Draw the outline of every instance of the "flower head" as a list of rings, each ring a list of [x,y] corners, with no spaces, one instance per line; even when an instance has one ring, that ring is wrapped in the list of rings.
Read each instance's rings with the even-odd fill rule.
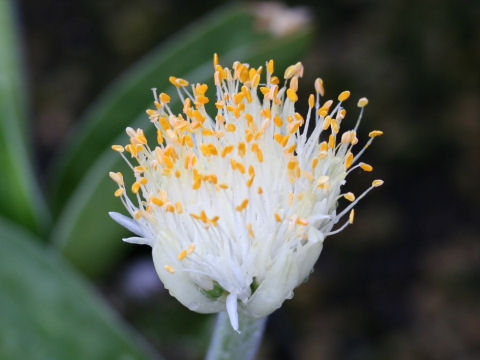
[[[265,70],[235,61],[231,69],[220,66],[214,55],[214,72],[216,116],[211,116],[204,106],[212,102],[207,96],[207,84],[191,84],[182,78],[170,77],[170,81],[176,88],[184,106],[178,114],[170,105],[171,96],[154,90],[155,108],[146,111],[156,130],[156,145],[149,144],[142,129],[126,128],[131,143],[125,146],[113,145],[113,150],[118,151],[129,165],[135,177],[135,182],[127,188],[121,173],[109,173],[118,186],[115,195],[121,199],[131,217],[111,212],[112,218],[137,235],[123,240],[130,243],[147,244],[153,248],[153,260],[159,276],[170,293],[191,310],[204,313],[227,311],[234,329],[238,329],[238,307],[252,317],[264,317],[280,307],[284,300],[292,297],[294,289],[308,276],[321,252],[325,237],[340,231],[354,221],[354,205],[371,190],[384,182],[377,180],[357,198],[352,192],[342,192],[348,174],[356,168],[372,172],[372,166],[357,160],[381,131],[372,130],[366,143],[355,156],[352,150],[359,141],[356,132],[368,99],[357,100],[360,113],[353,129],[340,133],[340,127],[347,113],[341,104],[351,96],[349,91],[341,92],[336,103],[332,100],[321,102],[324,92],[322,79],[315,80],[315,93],[309,96],[306,117],[296,112],[298,80],[303,74],[303,65],[298,63],[285,69],[283,87],[278,76],[274,76],[274,60],[267,61]],[[342,210],[337,207],[343,197],[347,203]]]

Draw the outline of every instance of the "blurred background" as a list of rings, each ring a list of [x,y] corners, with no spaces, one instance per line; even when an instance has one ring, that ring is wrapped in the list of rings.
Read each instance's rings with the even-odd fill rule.
[[[25,125],[17,131],[27,142],[33,169],[25,162],[24,173],[5,170],[1,204],[0,241],[5,240],[0,255],[0,359],[87,358],[116,359],[115,350],[123,346],[132,358],[202,359],[206,350],[214,318],[189,312],[167,294],[154,271],[149,248],[120,243],[121,229],[106,216],[106,210],[121,209],[111,194],[115,188],[106,177],[108,170],[120,168],[108,150],[128,124],[146,124],[142,111],[151,102],[151,86],[166,90],[170,74],[202,81],[203,70],[211,67],[211,54],[217,51],[224,66],[238,58],[258,67],[271,57],[278,59],[278,69],[301,59],[305,66],[299,98],[307,99],[317,75],[324,79],[327,97],[335,97],[341,90],[351,89],[354,100],[366,95],[370,101],[360,132],[364,140],[371,129],[381,129],[385,132],[363,157],[374,166],[375,175],[386,183],[358,205],[355,225],[329,239],[310,279],[295,291],[295,297],[270,317],[258,359],[480,359],[480,233],[479,229],[480,173],[480,4],[469,0],[376,1],[358,0],[287,2],[283,5],[238,2],[227,5],[222,1],[151,0],[121,1],[3,0],[2,10],[1,26],[14,26],[13,42],[1,41],[0,57],[14,56],[1,71],[24,70],[23,78],[13,79],[18,98],[2,102],[5,126],[0,129],[6,150],[17,138],[8,119],[16,113]],[[60,333],[81,335],[91,331],[104,340],[102,346],[93,339],[73,340],[62,335],[63,346],[55,341]],[[350,177],[351,190],[358,193],[372,181],[369,173]],[[93,298],[91,306],[65,293],[65,284],[79,283],[71,293]],[[22,162],[5,150],[0,158],[14,167]],[[6,242],[22,237],[26,239],[8,254]],[[356,115],[355,101],[346,105],[352,125]],[[25,196],[15,197],[26,178]],[[87,316],[96,316],[99,326],[94,329]],[[71,329],[65,331],[63,323],[57,316],[70,323]],[[98,352],[85,353],[87,346]]]

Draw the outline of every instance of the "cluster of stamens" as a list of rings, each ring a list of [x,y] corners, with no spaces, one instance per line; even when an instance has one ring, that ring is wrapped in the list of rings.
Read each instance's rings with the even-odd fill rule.
[[[131,241],[160,246],[172,261],[163,265],[166,272],[184,271],[191,274],[193,282],[207,291],[216,283],[228,294],[232,293],[246,304],[253,292],[251,285],[254,280],[260,285],[268,269],[284,251],[294,252],[312,240],[312,234],[320,232],[323,237],[340,231],[354,220],[354,205],[373,188],[382,185],[383,180],[374,180],[368,189],[357,198],[352,192],[342,193],[340,189],[345,183],[345,177],[357,167],[369,173],[373,167],[357,160],[374,139],[383,133],[378,130],[371,131],[367,142],[355,156],[352,148],[358,143],[357,130],[368,100],[362,97],[357,104],[361,111],[353,129],[340,133],[340,127],[347,113],[341,104],[351,96],[349,91],[341,92],[335,105],[333,100],[321,101],[324,94],[323,81],[319,78],[314,82],[315,93],[308,97],[308,111],[305,117],[295,111],[299,78],[303,76],[303,65],[298,63],[287,68],[284,74],[284,86],[274,72],[274,60],[266,62],[266,80],[262,82],[263,67],[255,68],[236,61],[230,69],[220,65],[214,55],[214,80],[216,95],[216,116],[211,118],[206,109],[210,103],[207,84],[189,84],[186,80],[171,76],[170,81],[176,88],[183,106],[180,112],[175,112],[169,95],[154,90],[154,108],[146,111],[156,130],[156,144],[152,146],[141,129],[126,128],[131,142],[126,146],[114,145],[113,149],[121,154],[132,170],[135,180],[130,188],[134,201],[129,196],[122,174],[111,172],[110,177],[119,185],[114,195],[119,197],[138,226],[142,240],[135,239]],[[344,209],[337,211],[337,203],[342,197],[349,202]],[[346,222],[334,230],[334,225],[348,213]]]

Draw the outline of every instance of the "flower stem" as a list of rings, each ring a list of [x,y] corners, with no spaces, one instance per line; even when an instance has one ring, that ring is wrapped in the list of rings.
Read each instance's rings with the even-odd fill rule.
[[[266,318],[258,319],[251,318],[239,311],[239,324],[240,334],[234,331],[230,324],[229,318],[226,312],[222,312],[218,314],[214,331],[206,359],[207,360],[221,360],[225,359],[232,360],[253,360],[261,341],[266,322]]]

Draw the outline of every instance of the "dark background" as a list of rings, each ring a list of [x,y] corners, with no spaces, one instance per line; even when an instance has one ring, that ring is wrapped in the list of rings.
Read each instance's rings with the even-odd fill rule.
[[[314,17],[315,41],[303,60],[306,71],[300,90],[307,94],[316,75],[323,78],[330,97],[347,87],[356,97],[367,96],[370,100],[362,127],[365,135],[369,129],[382,129],[385,133],[367,153],[364,159],[375,166],[375,175],[385,180],[385,186],[371,193],[358,207],[355,225],[326,241],[325,248],[309,281],[296,290],[295,297],[270,317],[260,359],[480,359],[480,244],[478,223],[480,134],[480,8],[477,1],[458,0],[386,1],[341,0],[304,2]],[[202,15],[221,5],[222,1],[105,0],[101,1],[19,0],[18,7],[29,81],[36,168],[45,185],[47,170],[83,110],[107,84],[150,49]],[[165,292],[153,273],[148,249],[136,246],[126,259],[107,277],[98,281],[99,288],[115,307],[169,359],[201,359],[212,318],[187,312]],[[360,176],[352,176],[353,188],[359,191],[370,181]]]

